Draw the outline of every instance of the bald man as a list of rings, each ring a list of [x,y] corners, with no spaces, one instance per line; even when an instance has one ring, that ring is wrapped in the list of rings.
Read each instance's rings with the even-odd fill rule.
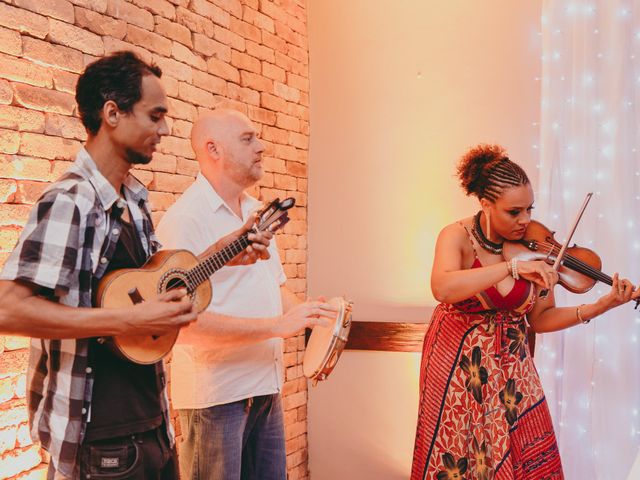
[[[212,276],[213,298],[208,308],[193,325],[182,330],[172,359],[172,401],[179,414],[184,440],[180,447],[180,474],[184,479],[236,480],[244,479],[286,480],[286,459],[281,393],[283,382],[282,340],[316,324],[326,325],[336,314],[336,309],[323,301],[302,302],[283,286],[286,279],[275,242],[269,245],[270,258],[248,267],[242,266],[218,271]],[[244,191],[263,177],[262,156],[264,145],[257,136],[256,128],[247,117],[237,111],[217,110],[196,119],[190,140],[201,170],[196,181],[167,212],[160,223],[157,233],[165,247],[186,249],[198,254],[225,234],[238,229],[259,206],[259,202]]]

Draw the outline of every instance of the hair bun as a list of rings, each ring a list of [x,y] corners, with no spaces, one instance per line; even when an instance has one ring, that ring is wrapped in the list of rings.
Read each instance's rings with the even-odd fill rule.
[[[490,171],[496,164],[504,160],[508,160],[505,149],[498,145],[480,144],[468,151],[459,161],[456,172],[461,186],[467,195],[473,195],[482,198]]]

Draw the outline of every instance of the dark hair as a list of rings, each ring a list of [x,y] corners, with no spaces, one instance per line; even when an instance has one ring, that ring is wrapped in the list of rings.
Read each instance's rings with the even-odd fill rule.
[[[486,198],[494,202],[500,196],[505,189],[530,183],[528,176],[521,167],[509,159],[504,148],[498,145],[491,145],[481,144],[468,151],[461,159],[457,168],[457,175],[463,188],[467,195],[474,195],[479,199]]]
[[[101,110],[105,103],[110,100],[114,101],[122,112],[130,112],[142,96],[142,80],[143,76],[152,74],[159,78],[163,75],[161,69],[155,65],[146,63],[131,51],[120,51],[101,58],[89,64],[79,78],[76,87],[76,99],[82,123],[90,134],[96,135],[101,127]]]

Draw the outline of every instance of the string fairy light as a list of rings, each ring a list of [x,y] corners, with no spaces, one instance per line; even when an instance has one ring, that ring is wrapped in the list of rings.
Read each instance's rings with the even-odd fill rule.
[[[540,140],[531,142],[538,181],[536,192],[536,215],[561,237],[574,215],[576,207],[587,191],[595,191],[596,204],[591,207],[576,233],[576,242],[600,253],[608,274],[618,270],[623,277],[640,279],[640,240],[635,240],[640,212],[634,201],[640,201],[640,160],[638,156],[640,112],[638,107],[640,72],[635,61],[640,47],[640,7],[627,0],[572,0],[565,2],[544,2],[541,20],[541,75],[533,79],[542,90],[540,116],[530,125],[539,132]],[[538,337],[535,357],[557,432],[566,478],[616,479],[626,480],[640,447],[640,385],[628,379],[640,378],[640,314],[625,305],[606,313],[588,325]],[[591,303],[609,291],[608,285],[597,284],[589,293],[579,296],[556,289],[557,306]],[[597,476],[597,471],[606,472],[606,478]]]

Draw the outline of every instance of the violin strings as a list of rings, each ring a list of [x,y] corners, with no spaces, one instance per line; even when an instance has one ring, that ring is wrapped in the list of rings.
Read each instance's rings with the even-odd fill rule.
[[[564,265],[586,275],[590,276],[594,279],[599,280],[604,283],[611,285],[612,281],[611,277],[605,274],[601,271],[587,264],[581,260],[568,254],[566,254],[563,260]],[[552,244],[542,242],[538,244],[546,248],[541,251],[547,254],[559,254],[560,249]],[[578,270],[579,267],[582,270]]]

